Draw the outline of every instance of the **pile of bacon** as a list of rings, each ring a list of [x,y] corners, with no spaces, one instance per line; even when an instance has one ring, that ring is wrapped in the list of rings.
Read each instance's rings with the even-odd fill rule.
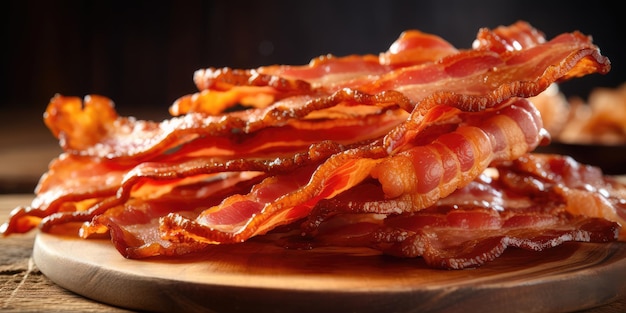
[[[614,146],[626,145],[626,82],[615,88],[601,87],[594,88],[589,95],[588,100],[584,101],[581,97],[575,96],[568,98],[558,90],[558,86],[551,87],[538,96],[533,98],[533,102],[541,114],[546,128],[549,132],[552,140],[563,143]]]
[[[322,56],[303,66],[270,66],[247,70],[209,68],[195,72],[194,80],[200,92],[179,98],[170,108],[171,118],[157,122],[117,116],[110,99],[94,95],[81,99],[56,95],[51,101],[43,119],[65,151],[49,165],[49,171],[42,176],[31,206],[17,208],[2,229],[4,235],[26,232],[37,227],[46,232],[78,222],[77,235],[86,238],[109,236],[119,252],[127,259],[200,253],[216,244],[235,244],[262,238],[287,248],[306,249],[323,246],[366,247],[400,257],[422,257],[430,267],[456,269],[475,267],[498,258],[508,246],[540,251],[568,241],[605,242],[626,239],[626,187],[599,169],[583,165],[566,156],[531,154],[533,149],[550,141],[538,110],[528,98],[537,96],[554,83],[594,73],[608,73],[611,64],[588,37],[578,32],[564,33],[551,40],[522,20],[509,26],[479,30],[472,49],[458,49],[438,36],[416,31],[405,31],[386,52],[376,55]]]

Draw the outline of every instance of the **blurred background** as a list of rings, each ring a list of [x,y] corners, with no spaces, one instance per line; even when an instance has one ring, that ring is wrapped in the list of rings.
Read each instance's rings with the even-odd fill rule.
[[[3,36],[2,78],[0,101],[3,106],[29,106],[41,112],[55,93],[80,96],[91,93],[106,95],[116,102],[119,110],[130,110],[134,107],[162,110],[182,95],[195,92],[191,77],[196,69],[207,67],[251,68],[273,64],[305,64],[314,57],[329,53],[337,55],[377,53],[385,51],[405,29],[417,29],[439,35],[460,48],[469,48],[479,28],[510,24],[520,19],[526,20],[550,37],[576,29],[593,36],[594,41],[614,63],[610,75],[578,81],[569,91],[585,94],[591,85],[615,85],[625,79],[626,50],[623,46],[626,17],[615,1],[500,1],[496,0],[466,1],[461,0],[407,1],[360,0],[356,1],[188,1],[4,1],[2,10]]]
[[[417,29],[438,35],[460,48],[469,48],[479,28],[511,24],[518,20],[526,20],[545,34],[548,39],[561,33],[578,30],[593,37],[594,41],[612,61],[612,71],[607,75],[593,75],[563,84],[562,89],[566,94],[586,97],[595,86],[612,87],[619,85],[626,79],[625,18],[616,1],[548,1],[524,0],[504,1],[492,0],[470,1],[457,0],[407,1],[360,0],[348,1],[198,1],[10,1],[3,2],[0,16],[2,31],[0,102],[3,111],[0,115],[0,186],[0,191],[32,191],[34,177],[38,177],[47,165],[39,160],[59,152],[53,149],[41,154],[34,146],[56,147],[56,142],[42,124],[41,117],[50,98],[57,93],[82,97],[88,94],[100,94],[112,98],[120,114],[152,119],[167,118],[167,109],[177,97],[196,92],[192,79],[194,70],[207,67],[253,68],[264,65],[283,64],[301,65],[320,55],[376,54],[385,51],[404,29]],[[25,171],[33,172],[27,183],[18,183],[15,178],[25,176]],[[24,149],[37,156],[24,157]],[[20,154],[12,153],[20,148]]]

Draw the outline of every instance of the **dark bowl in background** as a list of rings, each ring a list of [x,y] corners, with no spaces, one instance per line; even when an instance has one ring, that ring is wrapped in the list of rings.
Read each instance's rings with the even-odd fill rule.
[[[533,152],[542,153],[551,153],[565,155],[569,155],[577,161],[586,164],[600,167],[606,175],[626,175],[626,145],[611,145],[589,144],[574,144],[553,142],[548,145],[539,147]]]

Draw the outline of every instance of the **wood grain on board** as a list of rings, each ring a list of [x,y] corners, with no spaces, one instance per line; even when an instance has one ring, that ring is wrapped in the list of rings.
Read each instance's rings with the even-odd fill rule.
[[[253,240],[242,244],[217,246],[201,254],[172,259],[127,260],[122,257],[108,240],[86,240],[40,233],[35,241],[34,260],[41,271],[61,286],[90,298],[127,308],[164,312],[182,308],[203,308],[218,312],[310,312],[463,312],[470,308],[483,312],[568,312],[595,307],[614,301],[626,292],[626,243],[591,244],[569,243],[541,252],[510,249],[495,261],[475,269],[461,270],[439,270],[426,267],[421,259],[401,259],[382,255],[370,249],[348,249],[318,248],[310,250],[289,250],[267,243]]]

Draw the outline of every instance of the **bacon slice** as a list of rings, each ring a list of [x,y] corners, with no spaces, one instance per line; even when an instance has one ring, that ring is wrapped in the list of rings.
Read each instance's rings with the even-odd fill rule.
[[[569,241],[604,242],[616,240],[621,227],[616,223],[603,218],[572,214],[568,208],[578,200],[559,194],[559,188],[535,189],[534,193],[529,191],[530,184],[520,184],[510,178],[509,173],[518,171],[519,164],[507,163],[497,167],[498,175],[486,173],[430,208],[414,212],[395,214],[355,214],[352,203],[372,199],[372,205],[383,205],[375,200],[381,193],[380,186],[367,184],[357,191],[353,190],[318,204],[314,213],[307,217],[312,221],[318,219],[321,213],[331,211],[335,214],[332,218],[324,217],[322,224],[317,221],[314,229],[307,227],[303,228],[310,237],[300,237],[300,231],[275,231],[260,240],[272,241],[290,248],[314,247],[323,245],[342,246],[368,246],[387,254],[403,257],[423,257],[429,266],[450,269],[457,269],[479,266],[496,258],[508,247],[517,247],[537,251],[544,250]],[[197,186],[182,189],[157,202],[149,201],[139,205],[131,201],[123,208],[116,208],[97,218],[98,223],[107,223],[115,235],[113,241],[123,255],[135,258],[148,257],[154,255],[178,255],[202,250],[208,247],[199,240],[189,240],[181,242],[183,248],[177,250],[171,242],[154,235],[154,227],[158,222],[158,218],[168,214],[162,203],[170,200],[179,194],[193,200],[188,212],[181,213],[191,218],[199,213],[193,204],[207,204],[219,202],[219,195],[198,198],[194,196]],[[564,161],[560,156],[542,155],[528,155],[529,160],[540,163]],[[557,179],[562,182],[560,188],[582,188],[581,184],[573,179]],[[224,223],[234,225],[242,210],[233,210]],[[559,176],[560,170],[555,167],[550,176]],[[543,182],[549,184],[556,179],[550,178]],[[595,191],[581,189],[590,194]],[[626,189],[622,184],[621,193]],[[142,220],[148,218],[149,223]]]
[[[108,119],[96,119],[100,113],[112,117],[110,100],[97,96],[90,96],[85,99],[85,111],[75,110],[81,101],[74,97],[55,96],[48,107],[45,115],[46,123],[56,125],[53,133],[58,134],[62,147],[69,153],[80,155],[112,159],[122,158],[143,160],[159,156],[165,152],[203,137],[230,137],[232,141],[268,128],[274,128],[305,124],[303,120],[312,114],[325,109],[336,107],[341,104],[347,112],[352,107],[360,106],[371,107],[362,109],[366,113],[360,114],[358,109],[351,113],[343,113],[341,107],[336,111],[320,113],[315,117],[314,121],[332,118],[335,123],[326,123],[327,126],[341,125],[342,118],[360,120],[347,123],[365,123],[361,119],[375,123],[369,115],[376,115],[381,118],[384,127],[388,127],[388,116],[380,114],[403,104],[407,107],[406,98],[400,93],[387,91],[372,95],[345,89],[326,97],[316,98],[310,96],[296,97],[277,102],[268,108],[227,113],[219,116],[209,116],[193,113],[163,121],[159,123],[115,116]],[[75,126],[76,119],[82,122]],[[336,132],[326,132],[331,135]]]
[[[381,53],[378,57],[371,55],[338,57],[330,55],[321,56],[312,60],[307,66],[290,66],[282,65],[261,67],[253,70],[235,70],[227,68],[218,69],[212,68],[198,70],[194,74],[194,81],[201,92],[181,97],[170,107],[170,113],[175,116],[193,112],[202,112],[210,114],[217,114],[237,104],[246,106],[265,107],[276,101],[292,96],[314,93],[326,94],[335,92],[344,88],[353,88],[372,81],[395,68],[435,61],[444,56],[459,52],[456,48],[440,37],[415,30],[405,31],[392,45],[387,52]]]
[[[213,180],[210,184],[202,183],[182,185],[171,189],[168,193],[160,197],[148,200],[132,199],[123,204],[110,208],[103,213],[95,216],[80,228],[82,238],[96,237],[100,234],[110,234],[111,240],[119,252],[127,258],[142,258],[159,255],[170,256],[181,255],[202,250],[209,246],[209,244],[193,240],[175,243],[161,238],[159,231],[159,219],[164,216],[174,211],[186,217],[193,218],[209,206],[217,204],[224,197],[229,194],[248,191],[253,184],[264,177],[253,173],[240,175],[229,175],[223,179]]]
[[[419,126],[426,113],[432,106],[443,104],[453,106],[465,111],[483,110],[497,105],[509,97],[533,97],[547,89],[552,83],[595,72],[604,73],[610,71],[610,63],[591,42],[589,38],[579,33],[562,35],[542,45],[536,45],[524,50],[508,51],[499,55],[487,50],[471,50],[466,55],[456,54],[443,59],[441,63],[433,64],[432,68],[417,67],[406,70],[399,76],[376,82],[404,93],[409,99],[419,102],[409,119],[387,135],[385,144],[390,153],[399,151],[420,130]],[[445,83],[445,88],[441,88],[441,83]]]
[[[616,183],[608,177],[597,176],[598,169],[579,164],[571,159],[555,155],[528,154],[519,161],[507,162],[498,166],[495,172],[485,172],[479,178],[428,208],[415,212],[387,213],[387,205],[376,200],[381,192],[380,187],[373,184],[366,185],[358,192],[352,191],[321,203],[301,227],[309,236],[303,237],[291,233],[271,235],[282,236],[282,240],[274,240],[289,248],[325,246],[368,246],[387,254],[402,257],[422,257],[430,267],[456,269],[479,266],[496,258],[504,252],[507,247],[516,247],[536,251],[547,249],[569,241],[592,242],[606,242],[616,240],[622,228],[618,222],[601,216],[583,215],[573,209],[581,206],[578,202],[581,198],[568,196],[560,191],[567,189],[586,194],[583,206],[591,204],[594,211],[592,196],[597,192],[584,186],[559,164],[577,167],[574,176],[581,175],[595,177],[600,180],[599,184],[612,186],[612,191],[604,194],[614,210],[623,215],[626,211],[622,203],[610,200],[626,190],[626,186]],[[526,167],[540,167],[544,175],[529,181],[527,176],[520,172]],[[378,213],[363,214],[362,207],[378,207]]]
[[[567,156],[535,154],[531,154],[508,162],[498,166],[505,168],[503,179],[508,185],[523,190],[526,194],[534,195],[543,193],[547,190],[559,196],[567,204],[565,210],[572,214],[603,218],[626,226],[626,187],[614,178],[605,176],[598,167],[582,164]],[[620,229],[619,240],[626,240],[626,230]]]
[[[600,218],[593,218],[563,214],[536,212],[530,208],[503,213],[482,207],[472,206],[458,206],[452,207],[440,206],[430,209],[388,217],[383,220],[378,216],[372,215],[347,216],[339,215],[334,217],[321,226],[315,236],[308,239],[292,235],[274,234],[270,235],[281,239],[271,239],[287,248],[313,248],[323,246],[345,247],[368,246],[385,254],[406,258],[421,257],[429,267],[445,269],[461,269],[477,267],[496,259],[509,247],[521,248],[534,251],[542,251],[569,242],[608,242],[616,240],[619,224]]]

